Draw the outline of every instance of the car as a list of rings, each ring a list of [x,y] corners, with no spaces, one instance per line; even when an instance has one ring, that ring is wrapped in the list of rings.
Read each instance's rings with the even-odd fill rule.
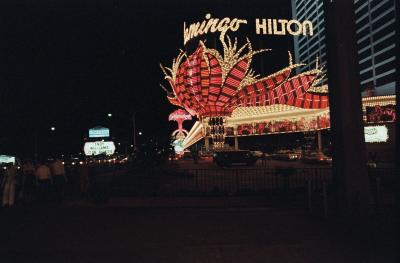
[[[193,157],[193,153],[189,151],[184,151],[183,156],[182,154],[182,159],[186,160],[191,159],[192,161]]]
[[[272,154],[271,158],[276,160],[291,161],[295,161],[299,159],[300,158],[300,154],[290,150],[282,150],[277,152],[273,154]]]
[[[222,166],[241,165],[254,165],[256,162],[258,158],[251,153],[251,151],[245,150],[235,150],[233,151],[218,151],[214,153],[213,160],[218,166]]]
[[[332,158],[328,156],[327,156],[321,152],[310,152],[304,154],[301,159],[303,163],[318,164],[331,164],[332,162]]]
[[[261,151],[251,151],[251,154],[254,154],[252,155],[258,158],[263,158],[264,157],[264,153]]]

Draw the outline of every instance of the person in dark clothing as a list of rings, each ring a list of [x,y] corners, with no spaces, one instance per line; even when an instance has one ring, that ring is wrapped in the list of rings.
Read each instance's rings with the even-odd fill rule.
[[[21,188],[22,198],[24,202],[31,202],[34,198],[34,193],[36,185],[35,171],[35,167],[32,162],[29,160],[22,165],[22,184]]]
[[[51,173],[49,168],[45,163],[41,163],[37,168],[35,172],[35,174],[38,186],[39,194],[39,199],[42,201],[48,201],[49,199],[50,185],[52,182],[52,178]]]
[[[61,160],[57,159],[51,165],[51,169],[53,181],[54,185],[55,197],[59,202],[63,201],[65,194],[65,188],[67,180],[67,177],[66,177],[64,165]]]

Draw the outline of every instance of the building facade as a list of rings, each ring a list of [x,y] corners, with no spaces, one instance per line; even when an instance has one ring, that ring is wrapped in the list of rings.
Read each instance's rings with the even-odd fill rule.
[[[398,74],[396,67],[396,59],[399,59],[399,55],[396,56],[396,46],[399,42],[396,37],[396,21],[398,24],[398,19],[396,16],[396,0],[354,0],[354,4],[356,29],[356,35],[359,59],[360,81],[360,89],[366,94],[372,94],[364,91],[371,91],[376,96],[395,94],[396,81],[396,74]],[[303,67],[297,70],[302,71],[307,70],[314,65],[318,57],[321,66],[326,65],[326,52],[324,11],[323,0],[292,0],[292,13],[294,19],[303,20],[308,19],[313,22],[315,35],[311,37],[304,36],[294,37],[294,43],[295,57],[296,63],[305,63]],[[320,84],[327,84],[327,79],[330,74],[324,69],[325,77]]]

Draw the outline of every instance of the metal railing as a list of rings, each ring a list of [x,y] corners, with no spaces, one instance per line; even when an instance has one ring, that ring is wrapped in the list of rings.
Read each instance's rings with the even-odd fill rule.
[[[331,183],[332,179],[331,173],[331,169],[327,168],[303,168],[299,169],[285,168],[276,169],[272,168],[234,168],[224,169],[216,168],[214,169],[187,169],[171,171],[171,179],[169,183],[169,189],[172,194],[174,192],[204,194],[216,193],[223,194],[258,193],[275,190],[286,190],[306,188],[309,185],[314,190],[322,188],[324,182]]]
[[[139,195],[144,196],[148,195],[167,196],[200,196],[205,195],[209,196],[234,195],[238,196],[252,194],[256,195],[271,194],[279,198],[284,198],[288,197],[299,200],[307,207],[310,213],[317,211],[319,212],[323,211],[323,216],[328,217],[328,206],[333,195],[332,188],[332,171],[331,167],[285,168],[277,168],[263,167],[249,168],[226,168],[192,169],[150,170],[146,174],[139,176],[130,176],[129,181],[117,187],[117,191],[123,189],[131,195]],[[381,184],[397,176],[395,169],[387,169],[374,168],[368,170],[368,175],[370,179],[371,191],[377,211],[382,207],[382,193],[388,190]]]

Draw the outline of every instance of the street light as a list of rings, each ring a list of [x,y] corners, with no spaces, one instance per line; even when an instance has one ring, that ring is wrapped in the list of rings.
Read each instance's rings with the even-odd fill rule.
[[[53,125],[50,129],[51,131],[55,131],[55,127]]]
[[[107,115],[108,117],[112,117],[112,113],[108,113]]]
[[[142,132],[140,131],[137,133],[140,135],[142,135]]]

